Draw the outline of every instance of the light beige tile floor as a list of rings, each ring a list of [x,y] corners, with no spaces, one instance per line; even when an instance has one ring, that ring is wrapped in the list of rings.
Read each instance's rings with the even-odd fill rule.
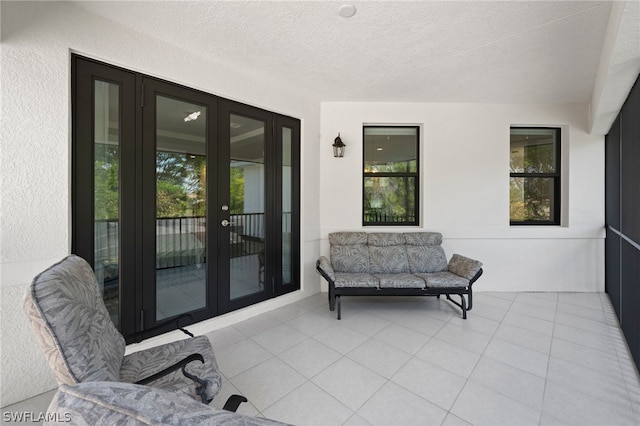
[[[220,395],[212,403],[219,408],[231,393],[242,393],[250,399],[238,409],[240,413],[262,416],[300,425],[640,425],[640,380],[606,294],[588,293],[477,293],[467,320],[462,320],[458,309],[443,299],[406,297],[392,298],[373,297],[343,298],[343,319],[338,322],[328,308],[325,292],[209,334],[225,381]],[[2,411],[45,411],[52,392],[8,407]]]

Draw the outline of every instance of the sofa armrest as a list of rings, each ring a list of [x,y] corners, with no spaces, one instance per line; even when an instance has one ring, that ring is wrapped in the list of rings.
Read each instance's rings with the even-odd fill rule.
[[[475,260],[458,254],[454,254],[450,260],[448,266],[448,270],[453,273],[469,280],[473,279],[478,273],[481,269],[483,265],[480,261]]]
[[[327,281],[331,282],[335,281],[335,273],[331,264],[328,258],[322,255],[316,263],[316,269]]]

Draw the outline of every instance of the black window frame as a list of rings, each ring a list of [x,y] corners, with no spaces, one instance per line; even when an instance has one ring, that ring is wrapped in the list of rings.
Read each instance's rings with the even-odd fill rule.
[[[362,183],[362,226],[419,226],[420,218],[420,125],[363,125],[362,130],[363,151],[362,156],[363,160],[362,167],[363,176]],[[366,129],[376,128],[383,129],[389,128],[400,129],[415,129],[416,133],[416,137],[415,141],[416,145],[416,168],[415,172],[365,172],[366,159],[365,138]],[[365,191],[366,179],[372,177],[388,177],[399,178],[406,177],[413,178],[415,182],[414,189],[414,210],[413,214],[414,220],[401,222],[393,221],[387,221],[367,222],[366,205],[366,195]]]
[[[551,130],[554,132],[555,146],[555,157],[554,172],[550,173],[510,172],[510,178],[545,179],[553,178],[553,205],[552,220],[513,220],[509,217],[510,226],[561,226],[561,212],[562,208],[561,201],[561,167],[562,161],[561,157],[562,147],[562,127],[532,126],[510,126],[510,139],[509,148],[511,152],[511,131],[515,129],[522,130]],[[511,195],[509,201],[511,206]]]

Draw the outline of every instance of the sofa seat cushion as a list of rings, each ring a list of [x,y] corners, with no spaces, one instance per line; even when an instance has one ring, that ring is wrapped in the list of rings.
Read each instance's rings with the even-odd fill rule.
[[[425,281],[418,276],[407,273],[401,273],[399,274],[388,274],[376,275],[377,278],[379,278],[380,288],[412,288],[425,289]]]
[[[437,272],[425,274],[417,274],[415,275],[425,280],[427,288],[466,288],[469,284],[469,280],[465,278],[459,276],[451,272],[447,271],[443,271],[441,272]]]
[[[375,277],[370,274],[366,273],[353,273],[335,272],[335,287],[358,287],[379,288],[379,280]]]

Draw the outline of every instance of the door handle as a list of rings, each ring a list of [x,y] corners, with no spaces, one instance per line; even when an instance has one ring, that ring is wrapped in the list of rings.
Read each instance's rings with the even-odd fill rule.
[[[221,221],[221,225],[225,227],[229,226],[230,224],[231,223],[227,220],[225,219]]]

